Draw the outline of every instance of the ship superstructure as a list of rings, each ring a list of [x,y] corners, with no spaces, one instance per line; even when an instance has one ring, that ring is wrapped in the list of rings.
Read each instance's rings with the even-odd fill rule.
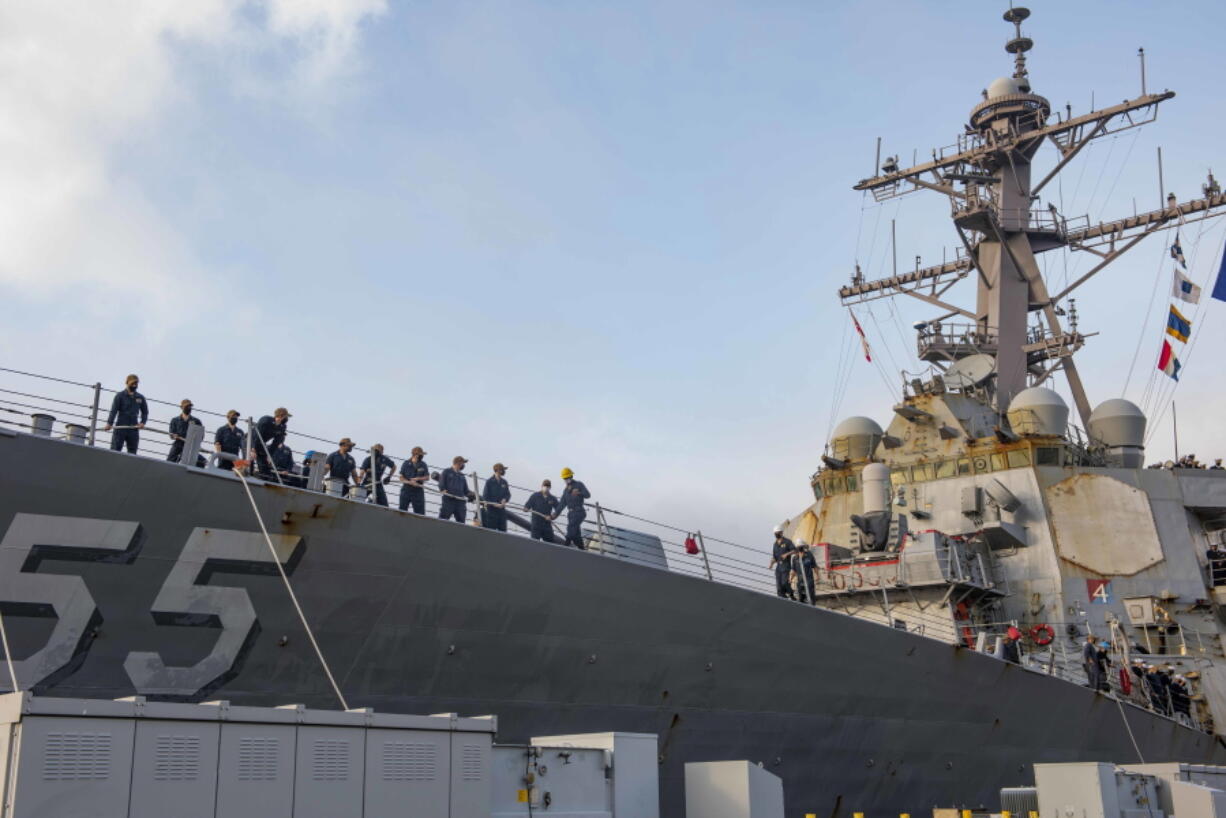
[[[1150,234],[1222,214],[1226,199],[1211,176],[1200,198],[1180,203],[1170,194],[1164,208],[1095,224],[1067,217],[1039,197],[1092,140],[1151,122],[1172,92],[1151,93],[1081,116],[1058,112],[1031,87],[1025,58],[1033,43],[1020,29],[1029,12],[1019,6],[1004,14],[1015,30],[1005,49],[1015,57],[1014,73],[990,83],[954,147],[934,152],[932,161],[904,169],[887,156],[878,175],[855,185],[881,201],[918,190],[944,195],[964,251],[955,261],[869,282],[858,272],[839,293],[846,305],[902,294],[932,304],[942,313],[917,325],[917,356],[930,366],[927,376],[909,379],[885,429],[869,417],[850,417],[835,428],[812,484],[816,502],[789,524],[790,535],[816,544],[815,598],[826,607],[981,650],[991,649],[1010,626],[1023,631],[1028,662],[1082,680],[1080,648],[1089,632],[1109,640],[1119,663],[1137,658],[1185,673],[1196,693],[1196,716],[1203,725],[1226,725],[1226,664],[1223,660],[1221,589],[1214,589],[1205,553],[1226,527],[1226,471],[1145,468],[1146,416],[1135,404],[1115,397],[1092,407],[1073,359],[1088,337],[1078,329],[1072,293]],[[1061,248],[1095,255],[1093,267],[1058,292],[1049,292],[1035,256]],[[977,282],[974,306],[959,306],[946,293],[969,276]],[[1040,179],[1031,162],[1044,143],[1054,145],[1058,159]],[[1070,423],[1070,409],[1048,381],[1064,376],[1082,427]],[[1145,691],[1121,691],[1147,704]],[[1131,684],[1112,673],[1116,688]]]

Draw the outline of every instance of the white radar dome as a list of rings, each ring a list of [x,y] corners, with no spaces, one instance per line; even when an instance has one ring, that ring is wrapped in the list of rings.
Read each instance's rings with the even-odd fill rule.
[[[1147,420],[1141,409],[1129,401],[1122,399],[1109,399],[1094,409],[1089,418],[1089,433],[1091,438],[1107,446],[1143,446]]]
[[[1141,409],[1129,401],[1122,399],[1109,399],[1094,409],[1090,416],[1087,430],[1091,439],[1106,447],[1107,460],[1110,465],[1128,468],[1138,468],[1143,465],[1144,438],[1147,421]]]
[[[1017,394],[1010,403],[1007,413],[1010,426],[1015,433],[1025,435],[1042,435],[1065,436],[1069,413],[1069,408],[1063,399],[1053,390],[1043,387],[1031,387]]]
[[[853,460],[866,459],[870,457],[883,436],[883,429],[871,418],[857,416],[845,419],[836,426],[831,437],[831,449],[835,458]]]
[[[1019,83],[1015,78],[1002,77],[994,80],[990,83],[987,89],[987,99],[993,99],[1011,94],[1024,93]]]

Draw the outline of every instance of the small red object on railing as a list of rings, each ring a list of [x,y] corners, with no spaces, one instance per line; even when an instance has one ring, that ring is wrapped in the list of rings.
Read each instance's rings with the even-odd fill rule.
[[[686,553],[692,555],[696,555],[700,553],[700,550],[697,542],[692,535],[687,535],[684,545]]]

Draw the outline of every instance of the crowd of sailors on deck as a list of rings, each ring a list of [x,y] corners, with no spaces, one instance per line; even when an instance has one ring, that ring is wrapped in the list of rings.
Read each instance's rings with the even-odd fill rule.
[[[1195,454],[1187,454],[1174,461],[1167,461],[1163,463],[1155,463],[1148,466],[1151,469],[1186,469],[1209,470],[1226,470],[1223,464],[1223,458],[1216,458],[1212,466],[1207,466],[1202,462],[1198,460]]]
[[[478,499],[464,470],[468,460],[460,455],[453,458],[450,467],[433,472],[424,460],[427,451],[416,445],[397,471],[395,462],[384,454],[383,444],[375,444],[359,466],[352,453],[355,443],[345,436],[323,462],[323,484],[336,496],[362,496],[382,506],[388,506],[387,487],[395,477],[400,486],[398,509],[425,516],[427,483],[435,481],[440,499],[438,518],[466,523],[469,503],[477,503],[480,526],[506,532],[512,496],[505,464],[495,463]],[[307,488],[315,452],[308,451],[299,465],[286,441],[291,413],[282,406],[255,422],[252,441],[240,424],[240,412],[232,409],[226,413],[226,422],[215,431],[213,445],[217,467],[226,470],[242,468],[245,474],[299,488]],[[534,539],[555,543],[553,522],[565,513],[566,525],[564,544],[585,549],[582,528],[590,492],[568,467],[560,470],[564,486],[560,495],[554,495],[549,478],[519,507],[529,514],[528,527]],[[134,374],[127,376],[125,389],[115,394],[104,430],[112,432],[111,450],[137,453],[141,433],[148,421],[148,402],[138,390],[139,377]],[[167,461],[182,462],[189,425],[203,426],[190,399],[180,401],[180,412],[167,425],[171,443]],[[207,460],[197,453],[196,466],[205,467]]]
[[[1192,725],[1191,707],[1192,697],[1189,681],[1185,676],[1176,673],[1171,665],[1160,666],[1139,658],[1132,658],[1126,669],[1118,670],[1119,680],[1116,687],[1120,695],[1162,715],[1175,718],[1186,724]],[[1112,692],[1111,677],[1112,658],[1107,645],[1091,633],[1083,645],[1082,662],[1087,678],[1087,686],[1097,691]]]

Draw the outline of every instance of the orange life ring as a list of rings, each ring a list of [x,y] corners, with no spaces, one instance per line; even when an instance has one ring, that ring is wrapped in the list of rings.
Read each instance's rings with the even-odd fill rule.
[[[1029,634],[1031,638],[1036,645],[1045,646],[1053,642],[1055,635],[1054,629],[1049,624],[1038,624],[1029,629]]]

